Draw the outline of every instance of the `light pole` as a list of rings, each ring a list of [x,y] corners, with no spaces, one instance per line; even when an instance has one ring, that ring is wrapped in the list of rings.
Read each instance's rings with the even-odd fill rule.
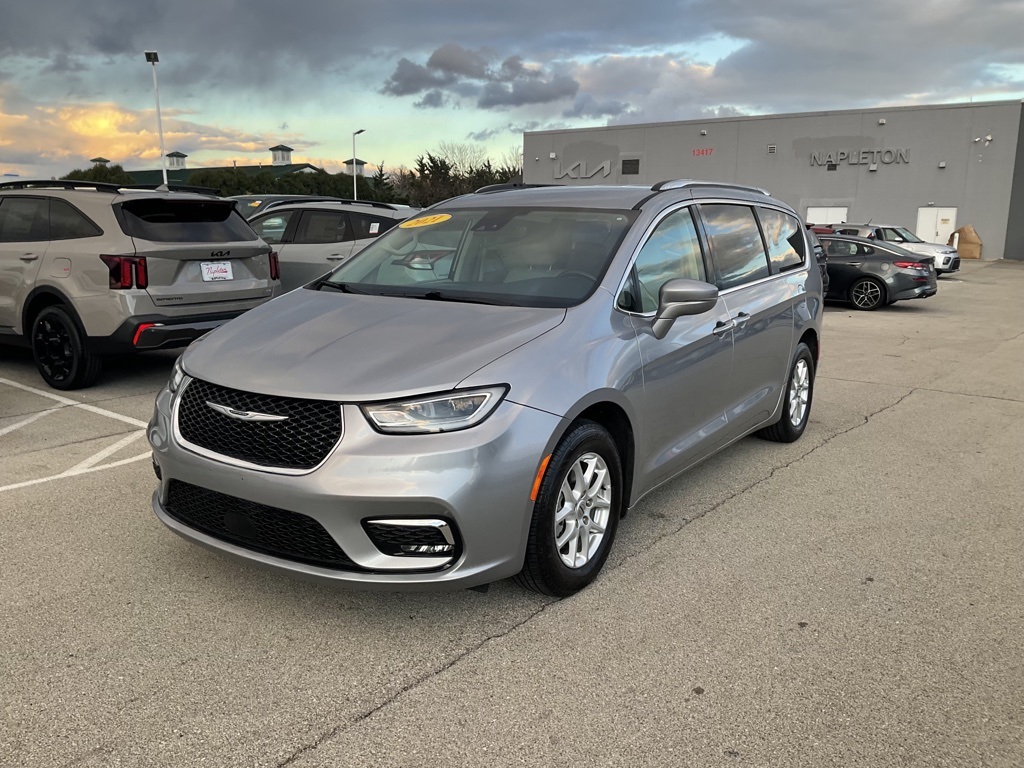
[[[357,171],[356,148],[356,136],[364,132],[366,129],[360,129],[352,133],[352,157],[353,179],[353,200],[357,200],[357,190],[356,177]]]
[[[159,60],[157,51],[145,51],[146,61],[152,65],[153,78],[160,147],[160,157],[163,182],[164,186],[167,186],[168,182],[162,127],[156,66]]]

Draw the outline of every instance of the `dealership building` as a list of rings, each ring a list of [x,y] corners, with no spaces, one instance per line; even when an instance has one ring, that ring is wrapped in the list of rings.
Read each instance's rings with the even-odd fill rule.
[[[866,222],[906,226],[928,242],[946,242],[956,229],[971,224],[983,242],[983,259],[1024,259],[1024,104],[1018,100],[726,118],[525,133],[524,140],[524,184],[636,184],[648,186],[666,179],[689,178],[752,184],[787,202],[811,223]]]

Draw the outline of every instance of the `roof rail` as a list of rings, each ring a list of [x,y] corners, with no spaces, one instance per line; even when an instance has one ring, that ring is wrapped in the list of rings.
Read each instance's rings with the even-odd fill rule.
[[[504,191],[533,188],[563,186],[556,184],[529,184],[518,182],[508,182],[489,185],[480,188],[474,191],[474,194],[489,194]]]
[[[665,180],[652,186],[651,190],[656,192],[661,191],[698,187],[717,187],[744,190],[769,195],[770,193],[764,188],[749,185],[726,182],[721,182],[702,180],[688,179]]]
[[[394,205],[378,201],[355,199],[340,198],[324,196],[311,196],[286,199],[273,200],[264,205],[260,212],[287,205],[317,203],[342,203],[362,205],[370,207],[392,210],[398,210]]]
[[[75,180],[20,180],[0,183],[0,189],[27,189],[44,188],[77,189],[84,188],[107,192],[119,193],[122,186],[118,184]]]
[[[170,183],[166,185],[162,183],[158,185],[154,184],[135,184],[117,185],[123,190],[145,190],[175,192],[184,192],[208,195],[220,197],[220,190],[215,188]]]

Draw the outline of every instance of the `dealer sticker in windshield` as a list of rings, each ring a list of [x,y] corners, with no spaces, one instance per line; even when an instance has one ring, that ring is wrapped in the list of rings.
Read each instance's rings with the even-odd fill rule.
[[[420,217],[402,222],[398,227],[404,229],[421,227],[433,225],[447,221],[451,218],[451,214],[437,214],[433,215]]]
[[[201,267],[202,279],[207,282],[216,281],[233,280],[232,264],[229,262],[201,262]]]

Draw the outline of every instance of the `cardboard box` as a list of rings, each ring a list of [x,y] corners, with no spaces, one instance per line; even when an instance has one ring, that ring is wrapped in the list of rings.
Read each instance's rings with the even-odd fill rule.
[[[957,248],[958,254],[962,259],[981,259],[982,249],[983,244],[980,237],[972,225],[966,225],[958,229],[951,236],[947,244],[952,245],[959,235]]]

